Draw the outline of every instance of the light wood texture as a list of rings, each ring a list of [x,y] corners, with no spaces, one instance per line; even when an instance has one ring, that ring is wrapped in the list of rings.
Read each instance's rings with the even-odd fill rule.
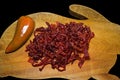
[[[67,66],[66,71],[62,72],[59,72],[57,69],[53,70],[50,65],[47,65],[40,73],[39,68],[40,67],[32,67],[32,65],[31,64],[27,62],[28,58],[28,54],[25,52],[25,48],[28,43],[29,45],[29,40],[32,40],[33,38],[33,34],[30,38],[25,44],[24,46],[23,46],[18,50],[10,54],[5,54],[5,49],[6,47],[12,39],[15,31],[16,23],[18,21],[16,21],[9,26],[5,31],[2,36],[0,40],[0,46],[3,46],[1,47],[0,48],[0,77],[11,76],[18,77],[18,78],[37,79],[41,79],[58,77],[61,78],[66,78],[72,80],[87,80],[91,77],[93,77],[99,80],[108,79],[109,79],[109,75],[111,79],[119,80],[120,79],[116,76],[111,74],[108,74],[109,70],[113,67],[116,61],[118,52],[120,55],[120,25],[111,22],[101,21],[102,22],[89,19],[87,20],[77,20],[61,16],[53,13],[45,12],[40,12],[36,13],[27,15],[31,17],[35,20],[35,27],[38,28],[36,27],[46,26],[45,22],[56,23],[54,22],[58,21],[62,23],[68,23],[72,21],[77,22],[81,22],[85,24],[86,25],[90,26],[91,30],[95,33],[95,37],[91,40],[89,48],[90,58],[92,59],[85,61],[85,62],[81,68],[78,67],[78,63],[76,60],[73,65],[69,64]]]
[[[82,5],[77,4],[73,4],[69,6],[70,12],[70,14],[78,18],[80,18],[82,17],[78,15],[81,15],[89,19],[90,20],[98,21],[103,22],[111,22],[107,19],[101,14],[95,10],[89,7]]]

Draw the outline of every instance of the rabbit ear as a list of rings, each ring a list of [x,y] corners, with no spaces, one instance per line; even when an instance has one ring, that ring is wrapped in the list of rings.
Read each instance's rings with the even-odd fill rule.
[[[86,6],[81,5],[77,4],[73,4],[69,6],[69,11],[71,15],[80,19],[86,18],[87,19],[96,21],[107,22],[111,22],[109,20],[105,18],[105,17],[95,10]]]

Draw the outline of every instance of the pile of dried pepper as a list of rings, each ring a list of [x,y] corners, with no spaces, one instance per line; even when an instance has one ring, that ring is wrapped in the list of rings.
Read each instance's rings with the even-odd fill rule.
[[[89,47],[89,43],[92,38],[94,37],[94,33],[92,31],[91,33],[90,27],[87,26],[82,23],[71,22],[69,23],[63,24],[59,22],[56,22],[56,24],[51,24],[47,22],[46,23],[48,27],[47,28],[41,27],[37,28],[34,32],[34,39],[29,41],[31,43],[26,46],[26,52],[28,52],[29,59],[28,61],[35,67],[39,67],[39,70],[42,71],[45,66],[49,64],[51,64],[51,66],[53,69],[57,69],[59,71],[65,71],[66,69],[66,65],[70,63],[73,64],[75,60],[77,60],[79,61],[78,66],[81,68],[85,60],[89,60],[90,59],[88,51]]]

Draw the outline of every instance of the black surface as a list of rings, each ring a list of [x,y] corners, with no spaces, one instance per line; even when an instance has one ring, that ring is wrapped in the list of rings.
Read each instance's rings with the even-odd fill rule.
[[[0,2],[0,36],[1,36],[5,29],[17,19],[20,17],[20,16],[29,14],[39,12],[50,12],[62,15],[68,17],[75,18],[71,16],[68,11],[70,9],[68,8],[70,4],[76,4],[74,3],[84,5],[92,8],[96,10],[102,14],[104,16],[111,21],[115,23],[120,24],[120,17],[119,13],[120,15],[119,9],[120,5],[116,4],[120,2],[118,2],[115,0],[103,0],[105,1],[101,0],[71,0],[41,0],[18,0],[14,1],[10,0],[9,2],[6,0],[2,1],[2,0]],[[119,77],[120,77],[120,67],[119,69],[120,65],[120,55],[116,56],[118,57],[115,65],[110,71],[109,73],[116,75]],[[4,78],[0,78],[2,80],[6,80],[10,79],[15,80],[22,80],[22,79],[11,77],[6,77]],[[44,79],[47,80],[53,80],[53,78],[51,79]],[[62,79],[58,78],[61,80],[65,80],[66,79]],[[92,79],[94,78],[90,78],[90,80]],[[55,79],[57,79],[56,77]]]

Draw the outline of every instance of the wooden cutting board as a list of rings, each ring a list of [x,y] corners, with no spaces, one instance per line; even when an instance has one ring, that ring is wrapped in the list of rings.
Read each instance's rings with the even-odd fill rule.
[[[85,6],[79,5],[75,5],[75,4],[70,6],[70,10],[74,13],[70,13],[73,15],[80,14],[80,10],[82,12],[83,10],[83,14],[81,14],[89,19],[84,20],[80,20],[68,18],[60,15],[48,12],[40,12],[27,15],[31,17],[34,19],[35,23],[35,28],[42,26],[47,26],[45,22],[54,23],[57,21],[61,22],[62,23],[68,23],[72,21],[77,22],[81,22],[85,24],[86,25],[90,26],[91,30],[95,33],[95,37],[91,40],[89,48],[90,57],[91,59],[87,61],[86,60],[82,67],[83,68],[79,68],[77,64],[79,63],[76,60],[73,65],[69,64],[67,66],[66,71],[60,72],[59,71],[55,69],[53,70],[50,65],[47,65],[40,73],[39,68],[40,67],[32,67],[32,65],[26,61],[28,61],[28,55],[25,51],[26,48],[25,48],[28,43],[29,45],[29,40],[32,40],[33,38],[33,34],[30,38],[26,43],[24,43],[26,44],[16,51],[10,54],[5,54],[5,50],[7,46],[12,39],[14,35],[17,20],[10,25],[4,32],[1,38],[0,39],[0,77],[12,76],[15,77],[29,79],[37,79],[54,78],[58,77],[60,78],[64,78],[72,80],[87,80],[91,77],[92,77],[99,80],[105,80],[109,79],[114,80],[120,80],[117,76],[113,75],[108,73],[110,69],[114,66],[115,63],[117,58],[117,54],[120,54],[120,25],[113,23],[108,20],[100,14],[94,10]],[[84,13],[86,11],[90,11],[90,14],[92,15],[88,15]],[[96,17],[92,14],[98,14],[98,16]],[[92,10],[93,13],[91,13]]]

